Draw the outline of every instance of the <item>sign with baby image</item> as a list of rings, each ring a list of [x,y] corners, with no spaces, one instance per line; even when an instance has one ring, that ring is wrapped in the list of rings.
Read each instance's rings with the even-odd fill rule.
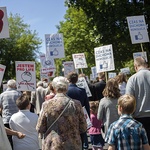
[[[75,68],[75,69],[88,68],[86,61],[86,59],[84,53],[78,53],[76,54],[72,54],[74,64]]]
[[[97,73],[109,71],[115,70],[114,59],[112,45],[105,45],[107,46],[103,46],[95,48],[94,49],[95,56],[96,68]]]
[[[130,35],[132,44],[141,43],[149,42],[149,39],[147,29],[147,24],[146,26],[144,15],[139,15],[141,16],[133,16],[127,17],[127,19]]]
[[[55,34],[47,34],[45,35],[46,51],[46,56],[48,57],[59,58],[63,58],[65,57],[64,48],[63,35],[62,33],[59,33]]]
[[[16,61],[15,64],[16,70],[16,74],[17,90],[20,91],[35,91],[36,89],[36,81],[35,66],[35,62],[27,61]]]
[[[72,61],[67,61],[63,63],[64,67],[64,76],[67,76],[70,72],[74,72],[75,71],[74,62]]]

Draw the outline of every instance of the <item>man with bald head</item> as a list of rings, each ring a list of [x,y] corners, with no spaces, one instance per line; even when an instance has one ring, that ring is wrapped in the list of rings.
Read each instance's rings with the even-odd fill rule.
[[[134,59],[134,66],[136,73],[130,77],[127,83],[126,90],[126,94],[130,94],[134,96],[136,100],[136,109],[133,115],[135,119],[142,123],[147,133],[148,139],[150,145],[150,128],[149,130],[150,124],[150,72],[147,67],[148,67],[147,63],[143,57],[138,57]]]

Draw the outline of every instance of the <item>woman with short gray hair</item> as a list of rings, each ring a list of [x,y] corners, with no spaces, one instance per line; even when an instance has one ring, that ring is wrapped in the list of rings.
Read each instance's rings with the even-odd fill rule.
[[[87,126],[82,107],[80,102],[71,98],[65,95],[68,89],[68,82],[66,78],[61,76],[54,78],[52,82],[52,85],[56,94],[55,97],[48,101],[47,100],[47,105],[43,105],[43,110],[40,115],[38,121],[36,129],[41,134],[43,134],[44,139],[42,145],[42,150],[56,149],[59,150],[82,150],[82,144],[80,136],[80,134],[86,131],[87,130]]]

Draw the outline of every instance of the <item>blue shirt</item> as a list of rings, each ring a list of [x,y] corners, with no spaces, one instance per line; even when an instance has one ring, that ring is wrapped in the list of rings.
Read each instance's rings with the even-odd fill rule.
[[[116,149],[119,150],[140,150],[144,144],[148,144],[148,140],[147,137],[146,132],[141,123],[133,119],[132,116],[126,115],[122,115],[118,120],[111,124],[111,126],[110,126],[105,139],[106,142],[111,145],[115,145]]]
[[[11,116],[19,110],[16,104],[16,102],[17,98],[21,96],[21,92],[20,92],[15,89],[11,88],[7,88],[7,90],[0,95],[0,106],[3,110],[2,111],[2,116],[4,124],[8,124]]]

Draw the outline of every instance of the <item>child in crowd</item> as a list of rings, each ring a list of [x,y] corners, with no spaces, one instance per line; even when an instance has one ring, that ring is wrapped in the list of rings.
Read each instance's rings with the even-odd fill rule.
[[[91,101],[89,102],[90,106],[90,117],[92,125],[93,126],[89,129],[90,139],[91,137],[92,149],[95,150],[103,150],[104,142],[104,140],[101,134],[101,131],[102,121],[97,119],[97,114],[99,103],[99,101]]]
[[[118,120],[111,124],[108,130],[105,140],[109,145],[109,146],[108,150],[116,150],[114,149],[121,150],[142,150],[142,149],[146,150],[150,150],[147,137],[146,132],[141,123],[132,118],[132,114],[135,110],[136,105],[136,101],[134,97],[130,95],[125,94],[118,99],[118,106],[117,104],[118,110],[118,114],[121,115],[119,119],[120,120]]]

